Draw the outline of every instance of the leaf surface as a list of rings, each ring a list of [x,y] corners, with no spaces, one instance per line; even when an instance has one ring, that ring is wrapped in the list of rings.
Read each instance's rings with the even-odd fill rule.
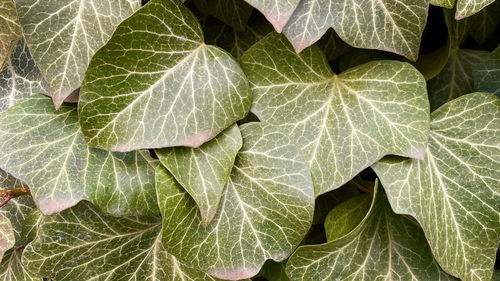
[[[421,74],[409,64],[395,61],[381,61],[371,62],[351,69],[339,75],[333,74],[320,50],[316,47],[312,47],[297,55],[283,36],[274,33],[267,36],[251,48],[241,59],[241,63],[251,84],[253,99],[252,112],[262,120],[276,125],[292,139],[301,150],[308,162],[315,187],[316,196],[339,187],[386,154],[394,154],[422,159],[428,135],[429,115],[425,81]]]
[[[301,0],[244,0],[260,11],[274,27],[279,34],[283,29],[289,20]]]
[[[206,14],[210,14],[214,16],[226,24],[241,32],[246,30],[246,26],[252,12],[253,8],[243,0],[191,0],[202,13]]]
[[[483,61],[473,70],[474,84],[474,88],[476,91],[487,92],[494,94],[500,97],[500,44],[493,52],[489,54],[487,58]]]
[[[156,179],[158,196],[163,219],[163,242],[168,251],[180,259],[219,278],[234,280],[252,277],[257,274],[267,258],[277,261],[283,261],[302,240],[311,225],[313,217],[314,201],[312,183],[306,163],[298,150],[288,137],[279,131],[277,127],[263,123],[247,123],[240,127],[243,140],[243,146],[236,158],[234,166],[222,197],[218,211],[210,225],[204,228],[195,203],[164,167],[158,166]]]
[[[0,67],[3,67],[4,60],[7,58],[9,51],[11,47],[11,42],[23,36],[17,13],[15,3],[11,0],[0,0]]]
[[[5,252],[10,249],[15,245],[15,238],[13,228],[10,221],[8,217],[7,217],[2,213],[0,213],[0,260],[2,259]]]
[[[500,175],[497,168],[500,163],[500,99],[493,95],[482,93],[473,93],[453,100],[432,113],[430,137],[424,160],[419,161],[389,157],[378,162],[373,167],[385,188],[392,206],[397,213],[413,215],[422,227],[436,259],[444,270],[464,280],[489,280],[491,277],[497,249],[500,238]]]
[[[43,281],[43,278],[37,276],[29,271],[22,265],[21,260],[22,251],[18,250],[17,251],[9,250],[4,256],[0,264],[0,281]]]
[[[496,1],[494,0],[457,0],[456,12],[455,17],[458,20],[471,16],[475,14],[487,6]]]

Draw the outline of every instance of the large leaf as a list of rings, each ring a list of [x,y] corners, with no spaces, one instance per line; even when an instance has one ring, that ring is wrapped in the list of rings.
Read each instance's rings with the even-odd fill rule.
[[[223,190],[229,178],[234,162],[236,155],[242,146],[242,140],[240,132],[236,124],[221,133],[215,138],[198,148],[178,147],[159,150],[156,151],[161,163],[167,168],[177,181],[191,196],[199,207],[203,225],[207,226],[215,216]]]
[[[251,103],[248,83],[243,72],[234,59],[217,47],[205,45],[201,28],[193,14],[177,0],[152,0],[132,16],[120,24],[109,42],[95,54],[91,62],[80,93],[79,116],[83,132],[89,145],[115,151],[128,151],[140,148],[158,148],[174,146],[198,147],[246,115]]]
[[[424,160],[419,160],[387,158],[377,163],[373,167],[385,187],[393,209],[398,213],[413,215],[419,222],[425,233],[435,257],[444,270],[464,280],[487,280],[491,278],[496,253],[500,237],[500,175],[497,170],[500,163],[500,99],[492,94],[474,93],[453,100],[432,113],[430,137]]]
[[[74,207],[52,216],[48,216],[43,220],[36,239],[26,247],[23,256],[23,264],[31,270],[40,275],[52,278],[59,281],[90,280],[128,280],[145,281],[168,280],[180,281],[191,280],[214,280],[210,276],[195,269],[188,267],[166,252],[161,242],[160,232],[161,224],[158,219],[152,219],[133,217],[114,217],[98,211],[87,202],[82,202]]]
[[[258,273],[267,258],[279,261],[285,260],[306,234],[312,223],[314,203],[312,183],[306,163],[298,150],[288,137],[279,131],[277,127],[263,123],[247,123],[240,127],[243,140],[243,146],[236,158],[234,166],[222,197],[218,211],[210,225],[204,227],[195,203],[166,169],[159,165],[157,169],[157,191],[163,219],[163,242],[168,251],[177,257],[219,278],[235,280],[250,277]]]
[[[400,54],[412,60],[417,60],[421,37],[426,21],[429,2],[425,0],[416,1],[412,0],[380,0],[376,1],[354,0],[335,0],[302,0],[293,14],[283,31],[290,40],[298,53],[315,42],[326,32],[328,28],[333,27],[338,35],[346,42],[353,47],[385,50]]]
[[[27,46],[23,40],[19,40],[15,45],[10,55],[7,59],[1,72],[0,73],[0,112],[3,112],[21,100],[33,94],[47,93],[48,86],[32,58]]]
[[[158,213],[154,184],[154,170],[157,162],[150,157],[148,151],[141,151],[129,153],[113,153],[87,147],[78,124],[78,117],[75,107],[64,105],[56,112],[48,97],[41,95],[33,95],[6,111],[0,119],[0,167],[26,183],[30,188],[35,201],[43,213],[50,214],[72,206],[81,200],[89,200],[108,212],[118,215],[125,214],[139,214],[150,215]]]
[[[289,20],[301,0],[245,0],[261,12],[274,27],[276,31],[280,33],[283,29]]]
[[[474,90],[484,92],[488,92],[500,96],[500,44],[488,57],[473,70],[474,84]]]
[[[449,280],[453,279],[441,270],[433,257],[424,235],[417,223],[407,217],[394,214],[381,190],[376,190],[370,211],[358,226],[348,234],[340,238],[321,245],[301,246],[290,258],[287,264],[287,274],[293,280]],[[357,200],[356,204],[367,204],[364,209],[369,207],[370,200],[359,199],[355,197],[350,200]],[[345,213],[346,218],[352,215],[358,217],[354,213]],[[352,204],[348,200],[344,204]],[[342,208],[341,204],[336,208]],[[331,212],[337,212],[334,208]]]
[[[0,67],[2,67],[4,62],[8,55],[12,41],[18,38],[22,37],[22,31],[19,22],[15,4],[12,0],[0,0]]]
[[[55,106],[59,107],[70,94],[81,85],[86,70],[90,60],[97,50],[104,45],[111,35],[116,25],[129,16],[140,6],[140,1],[136,0],[46,0],[42,1],[34,0],[16,0],[19,17],[27,43],[32,53],[34,59],[50,86],[50,94],[53,98]]]
[[[421,74],[409,64],[395,61],[383,61],[371,62],[351,69],[339,75],[333,74],[324,56],[316,46],[312,47],[297,55],[283,36],[272,33],[256,44],[240,59],[252,86],[253,101],[252,110],[260,119],[277,125],[297,144],[308,161],[315,187],[316,196],[339,187],[386,154],[394,154],[422,159],[428,135],[429,115],[425,81]]]
[[[10,220],[2,213],[0,213],[0,260],[2,259],[5,252],[10,249],[15,245],[15,238],[13,229]]]
[[[199,10],[205,14],[210,14],[216,17],[226,24],[234,28],[238,31],[245,31],[246,29],[247,22],[252,12],[253,8],[243,0],[191,0],[190,2],[194,3]]]
[[[43,278],[35,276],[34,274],[29,271],[22,265],[21,260],[21,256],[23,251],[19,250],[10,250],[5,254],[3,259],[0,264],[0,281],[43,281]]]

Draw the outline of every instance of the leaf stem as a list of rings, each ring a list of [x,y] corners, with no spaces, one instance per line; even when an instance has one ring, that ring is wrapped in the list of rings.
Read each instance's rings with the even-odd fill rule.
[[[1,197],[5,198],[3,202],[0,203],[0,207],[1,207],[8,203],[10,200],[19,196],[28,195],[30,195],[30,191],[29,188],[14,188],[16,189],[4,190],[0,190],[0,197]]]
[[[6,196],[3,202],[0,203],[0,207],[1,207],[8,203],[8,202],[13,198],[10,194]]]

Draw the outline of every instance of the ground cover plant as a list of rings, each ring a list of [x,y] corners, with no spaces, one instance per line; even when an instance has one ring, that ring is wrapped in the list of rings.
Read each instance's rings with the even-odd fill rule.
[[[0,0],[0,280],[147,280],[152,281],[175,280],[492,280],[500,277],[494,268],[500,237],[500,133],[500,1],[488,0],[186,0]]]

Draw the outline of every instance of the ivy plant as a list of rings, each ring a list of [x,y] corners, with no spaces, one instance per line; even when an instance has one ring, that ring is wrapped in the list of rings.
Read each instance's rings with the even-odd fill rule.
[[[234,280],[302,281],[307,280],[453,280],[479,281],[500,279],[495,267],[500,238],[500,28],[500,1],[490,0],[142,0],[0,0],[0,280],[38,281],[121,280],[137,281]]]

